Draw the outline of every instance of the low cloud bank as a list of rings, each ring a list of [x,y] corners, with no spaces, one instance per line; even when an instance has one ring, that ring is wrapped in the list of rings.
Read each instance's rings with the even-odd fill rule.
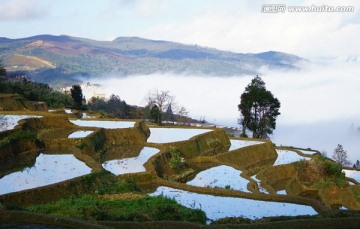
[[[360,126],[360,68],[357,63],[340,63],[310,65],[299,71],[282,72],[274,71],[263,71],[262,77],[266,83],[267,88],[281,101],[280,115],[277,123],[277,127],[273,139],[277,144],[310,147],[321,151],[325,149],[330,155],[337,144],[342,144],[349,154],[352,161],[360,158],[357,154],[360,149],[360,134],[356,131],[350,132],[351,124],[355,129]],[[178,103],[185,106],[190,112],[190,117],[199,118],[204,116],[207,121],[223,125],[236,126],[239,113],[237,106],[240,101],[241,94],[254,76],[220,77],[177,75],[169,74],[158,74],[135,76],[119,78],[116,75],[104,78],[92,79],[91,83],[100,83],[107,95],[116,94],[127,103],[137,105],[145,105],[144,97],[151,89],[168,90],[175,96]]]

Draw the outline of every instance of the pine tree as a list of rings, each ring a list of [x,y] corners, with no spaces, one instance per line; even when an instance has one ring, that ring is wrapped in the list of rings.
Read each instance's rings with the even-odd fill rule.
[[[338,145],[334,151],[332,158],[336,161],[342,166],[344,167],[346,166],[350,166],[351,164],[351,163],[347,158],[347,151],[344,150],[342,145],[338,144]]]
[[[75,108],[77,109],[81,109],[83,104],[84,96],[83,98],[82,90],[80,86],[81,85],[73,85],[70,91],[71,91],[71,96],[73,100]]]
[[[360,168],[360,162],[358,159],[355,164],[354,163],[353,168]]]
[[[167,109],[165,113],[165,119],[168,121],[174,122],[175,117],[174,114],[172,110],[172,105],[170,104],[167,108]]]
[[[150,111],[151,119],[152,117],[153,122],[159,125],[161,125],[161,112],[157,105],[153,105]]]

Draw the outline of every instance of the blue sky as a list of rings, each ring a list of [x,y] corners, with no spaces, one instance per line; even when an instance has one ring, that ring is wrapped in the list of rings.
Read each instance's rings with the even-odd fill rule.
[[[18,38],[41,34],[51,34],[58,35],[63,34],[100,40],[112,40],[120,36],[138,36],[153,39],[174,41],[189,44],[195,44],[238,52],[259,52],[271,50],[281,51],[296,54],[307,58],[326,57],[344,58],[357,56],[360,52],[360,46],[357,41],[360,36],[360,2],[356,0],[339,0],[293,1],[275,0],[260,1],[246,0],[242,1],[234,0],[105,0],[0,0],[0,18],[1,36],[12,38]],[[262,4],[284,4],[298,6],[320,6],[324,4],[331,6],[354,6],[356,11],[349,13],[291,13],[287,12],[275,14],[261,13]]]

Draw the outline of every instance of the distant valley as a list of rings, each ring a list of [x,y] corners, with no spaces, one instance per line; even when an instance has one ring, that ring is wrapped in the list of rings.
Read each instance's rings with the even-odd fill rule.
[[[306,60],[294,55],[272,51],[254,54],[244,54],[225,51],[194,45],[186,45],[178,43],[145,39],[137,37],[119,37],[112,41],[98,41],[82,38],[66,36],[39,35],[31,37],[18,39],[0,38],[0,57],[3,61],[8,71],[16,71],[25,72],[32,80],[58,86],[67,86],[78,82],[81,76],[83,79],[108,75],[127,76],[169,72],[177,74],[192,75],[225,76],[257,75],[260,68],[289,70],[296,69],[298,65]]]

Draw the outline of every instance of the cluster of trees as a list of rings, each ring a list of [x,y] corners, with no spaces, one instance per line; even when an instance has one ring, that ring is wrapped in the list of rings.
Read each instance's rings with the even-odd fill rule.
[[[351,162],[348,158],[347,152],[343,147],[341,144],[338,144],[333,153],[332,158],[334,160],[340,164],[341,166],[346,167],[350,167],[352,163]],[[357,168],[360,169],[360,162],[358,159],[352,166],[353,168]]]
[[[89,110],[95,111],[106,115],[111,117],[122,118],[141,118],[137,115],[136,108],[129,105],[117,95],[112,94],[108,100],[106,100],[102,98],[96,97],[92,97],[88,103],[87,106]]]
[[[148,105],[144,109],[144,118],[150,119],[157,124],[162,125],[165,120],[168,123],[172,123],[177,122],[186,123],[188,119],[188,111],[185,107],[177,105],[175,101],[175,97],[171,95],[169,91],[152,90],[148,94],[145,99]]]
[[[162,91],[154,90],[150,92],[146,98],[147,102],[146,107],[138,107],[129,105],[117,95],[111,95],[109,99],[107,99],[96,97],[91,98],[87,105],[80,85],[73,85],[70,91],[70,95],[54,90],[47,84],[31,82],[22,72],[12,72],[11,74],[7,73],[5,68],[0,60],[0,89],[1,93],[18,94],[31,101],[44,101],[51,107],[73,107],[79,110],[86,110],[88,109],[97,112],[103,113],[104,116],[119,118],[146,119],[151,120],[160,125],[165,121],[172,122],[186,122],[188,119],[188,111],[183,107],[178,108],[174,100],[174,96],[171,95],[169,91]]]
[[[49,85],[40,83],[36,83],[28,80],[25,78],[15,79],[11,79],[4,77],[0,77],[0,89],[1,93],[14,94],[19,94],[24,98],[31,101],[43,101],[47,103],[51,107],[55,108],[68,106],[72,106],[72,101],[71,97],[61,92],[53,90]],[[1,76],[6,76],[6,70],[4,75]]]
[[[178,122],[186,123],[189,118],[187,117],[188,113],[187,109],[184,106],[178,107],[175,102],[175,97],[171,95],[169,91],[151,90],[145,98],[146,102],[146,107],[141,107],[128,105],[125,100],[121,100],[119,96],[112,94],[109,99],[107,99],[96,97],[91,98],[86,106],[90,110],[101,113],[105,116],[117,118],[130,119],[143,119],[150,120],[160,125],[162,125],[166,120],[167,124],[171,123]],[[83,98],[77,87],[74,89],[74,85],[71,91],[74,102],[78,101],[78,106],[80,106]]]

